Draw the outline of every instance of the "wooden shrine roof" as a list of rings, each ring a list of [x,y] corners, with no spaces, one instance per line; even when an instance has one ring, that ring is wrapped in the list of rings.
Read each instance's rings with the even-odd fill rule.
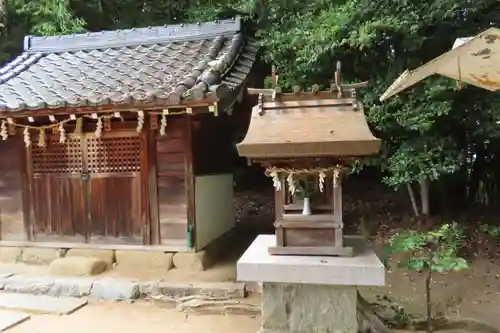
[[[149,104],[179,105],[184,100],[202,100],[211,95],[223,98],[218,94],[237,89],[244,82],[255,60],[257,49],[256,43],[243,35],[241,18],[195,24],[187,24],[47,37],[26,37],[22,54],[0,69],[0,111],[36,110],[50,108],[67,108],[91,106]]]
[[[253,108],[249,128],[245,138],[237,147],[240,156],[257,159],[325,156],[359,156],[375,154],[380,150],[381,141],[372,134],[368,126],[363,109],[360,103],[350,98],[325,98],[298,100],[282,99],[278,96],[274,101],[265,101]]]

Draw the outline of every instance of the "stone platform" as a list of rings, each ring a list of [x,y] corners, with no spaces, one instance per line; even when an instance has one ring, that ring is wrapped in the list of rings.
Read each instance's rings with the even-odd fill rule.
[[[364,242],[360,237],[345,237],[344,241],[346,245],[355,248],[355,257],[289,256],[276,256],[268,254],[268,247],[275,246],[275,235],[259,235],[237,263],[237,276],[239,281],[293,283],[336,285],[379,286],[385,285],[385,268],[377,256]]]
[[[262,299],[261,304],[262,314],[261,333],[357,333],[356,303],[357,299],[357,286],[380,286],[385,284],[385,268],[374,252],[366,246],[360,237],[345,237],[345,246],[352,246],[356,253],[354,257],[282,256],[273,256],[268,253],[268,248],[274,246],[276,240],[274,235],[259,235],[237,263],[237,276],[239,281],[245,281],[262,282]]]

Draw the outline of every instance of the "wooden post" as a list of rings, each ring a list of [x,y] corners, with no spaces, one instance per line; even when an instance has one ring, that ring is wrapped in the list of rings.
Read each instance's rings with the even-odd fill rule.
[[[342,207],[342,173],[340,172],[338,176],[337,180],[333,179],[333,204],[334,210],[333,208],[334,222],[339,225],[335,229],[335,247],[339,248],[343,248],[343,219],[342,214],[343,216]]]
[[[285,189],[286,191],[284,175],[280,174],[279,179],[282,186],[280,190],[275,189],[275,221],[277,222],[283,220],[284,209],[285,195]],[[278,247],[283,247],[284,243],[283,227],[280,226],[275,228],[277,244]]]

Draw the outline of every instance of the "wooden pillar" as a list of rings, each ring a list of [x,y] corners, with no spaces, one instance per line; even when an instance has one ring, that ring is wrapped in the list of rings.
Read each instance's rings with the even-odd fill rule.
[[[284,212],[285,194],[286,187],[285,186],[285,182],[284,176],[280,174],[279,176],[279,180],[281,184],[281,189],[279,190],[275,189],[275,221],[282,221]],[[279,247],[283,247],[284,241],[283,226],[278,226],[280,227],[275,226],[275,230],[277,243],[276,245]]]
[[[335,230],[335,247],[343,247],[343,222],[342,199],[342,173],[339,173],[337,180],[333,179],[333,209],[334,221],[336,225]]]

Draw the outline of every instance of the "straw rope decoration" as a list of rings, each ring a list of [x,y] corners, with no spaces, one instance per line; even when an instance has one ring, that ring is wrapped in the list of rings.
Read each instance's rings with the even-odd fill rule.
[[[272,179],[274,188],[278,191],[282,190],[282,186],[280,178],[281,175],[287,175],[286,180],[289,190],[290,194],[295,194],[297,187],[297,179],[305,175],[318,175],[318,186],[320,191],[323,192],[324,188],[325,180],[328,174],[332,174],[333,178],[333,186],[338,188],[338,179],[342,170],[345,168],[340,165],[330,167],[326,168],[314,168],[302,169],[284,168],[270,167],[266,168],[265,174]]]
[[[9,131],[8,126],[23,128],[23,139],[26,147],[32,146],[30,130],[34,130],[38,132],[38,147],[46,147],[46,130],[51,130],[53,134],[59,132],[59,143],[65,143],[67,139],[67,135],[65,125],[70,122],[75,122],[74,134],[82,134],[83,122],[84,118],[88,118],[96,121],[96,127],[94,134],[97,138],[102,137],[103,127],[103,120],[108,119],[117,118],[123,120],[123,119],[119,112],[113,112],[113,113],[102,115],[98,115],[95,113],[91,115],[83,115],[79,117],[72,115],[67,119],[58,122],[54,122],[48,125],[35,126],[31,125],[17,124],[13,118],[9,118],[0,122],[0,138],[3,140],[7,140],[9,136]],[[167,116],[188,114],[191,112],[185,111],[173,111],[166,109],[161,112],[148,112],[148,114],[152,114],[161,115],[160,135],[166,135],[167,120]],[[136,130],[139,132],[143,129],[145,120],[145,115],[143,110],[137,112],[137,126]],[[52,121],[56,118],[50,120]]]

